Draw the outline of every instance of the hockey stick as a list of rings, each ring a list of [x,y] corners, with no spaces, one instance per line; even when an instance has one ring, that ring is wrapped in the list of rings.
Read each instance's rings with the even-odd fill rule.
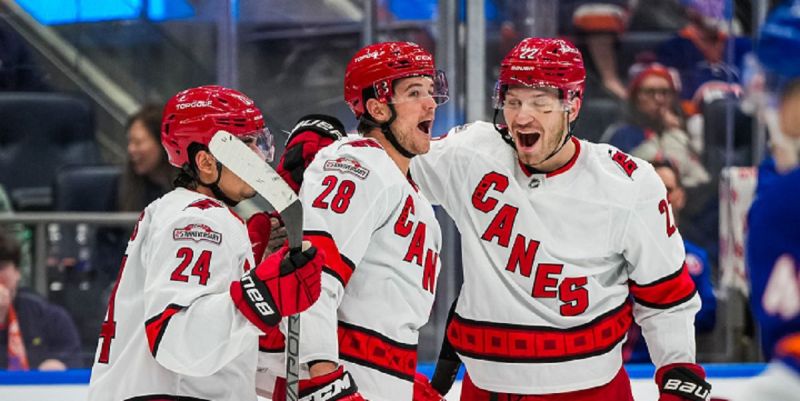
[[[261,159],[254,151],[233,135],[225,131],[218,131],[209,143],[209,148],[212,154],[227,168],[249,185],[275,209],[281,216],[287,231],[288,241],[291,252],[300,252],[302,245],[302,222],[303,218],[301,202],[295,193],[270,165]],[[287,401],[295,401],[299,399],[298,387],[299,379],[299,343],[300,327],[299,314],[295,314],[288,317],[288,323],[286,347],[286,363]]]

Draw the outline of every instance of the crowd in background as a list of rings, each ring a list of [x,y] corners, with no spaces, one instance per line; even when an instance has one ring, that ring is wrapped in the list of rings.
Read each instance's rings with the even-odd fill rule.
[[[571,0],[559,2],[560,34],[572,38],[583,50],[589,71],[587,104],[604,99],[615,102],[620,118],[590,140],[610,143],[623,151],[653,163],[666,186],[687,253],[687,265],[703,299],[703,308],[696,318],[697,332],[709,333],[725,321],[717,317],[715,288],[719,275],[719,201],[718,188],[723,163],[718,155],[725,150],[725,135],[710,128],[714,119],[725,118],[723,114],[731,109],[719,105],[730,101],[738,106],[742,99],[747,56],[753,48],[754,36],[746,13],[739,13],[742,2],[689,0],[661,1],[607,1]],[[51,295],[50,300],[18,286],[29,233],[18,227],[5,227],[0,234],[0,344],[8,344],[8,352],[0,352],[0,369],[59,369],[91,366],[101,316],[96,313],[88,316],[68,301]],[[157,103],[148,104],[129,118],[123,134],[127,137],[127,159],[116,182],[114,211],[141,211],[147,204],[170,190],[178,171],[169,165],[159,139],[162,105]],[[94,235],[90,276],[64,278],[64,286],[77,286],[87,282],[98,292],[92,310],[102,310],[129,236],[128,229],[100,228],[90,231]],[[31,60],[24,41],[5,26],[0,31],[0,88],[7,91],[55,90]],[[514,2],[497,1],[497,23],[502,26],[498,52],[506,51],[523,37],[520,32],[521,16],[513,13]],[[668,33],[654,46],[637,52],[629,63],[620,56],[625,51],[623,37],[637,31]],[[629,334],[626,356],[632,362],[648,362],[647,352],[635,326]],[[752,127],[736,125],[737,147],[752,149]],[[750,156],[735,160],[741,165],[751,165],[757,161]],[[13,203],[0,195],[0,207],[7,210]],[[68,250],[62,249],[61,261],[76,257]],[[742,118],[750,118],[737,106],[731,110]],[[382,11],[392,13],[391,5]],[[580,117],[591,121],[591,115]]]

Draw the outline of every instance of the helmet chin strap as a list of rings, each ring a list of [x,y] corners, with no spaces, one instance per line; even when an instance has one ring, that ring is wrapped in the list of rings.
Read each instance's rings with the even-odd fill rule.
[[[564,135],[564,131],[561,132],[564,137],[560,145],[555,149],[543,160],[539,163],[542,163],[548,160],[557,154],[566,144],[569,140],[572,135],[572,131],[571,127],[569,123],[569,109],[565,109],[564,113],[565,119],[565,123],[566,135]]]
[[[396,112],[392,104],[388,104],[391,114],[391,115],[388,121],[384,123],[377,123],[366,113],[362,115],[361,120],[371,127],[380,129],[383,134],[394,148],[404,157],[410,159],[416,156],[416,154],[412,153],[403,147],[399,142],[395,134],[391,130],[390,126],[396,119]]]
[[[205,183],[200,180],[200,178],[195,175],[196,181],[199,185],[201,185],[210,189],[216,198],[220,200],[230,207],[235,207],[239,202],[231,199],[224,193],[218,185],[220,181],[222,173],[222,164],[217,160],[216,165],[218,174],[217,178],[214,182],[210,183]]]

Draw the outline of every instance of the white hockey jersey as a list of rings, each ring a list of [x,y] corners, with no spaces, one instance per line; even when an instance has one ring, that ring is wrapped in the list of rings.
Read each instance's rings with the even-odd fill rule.
[[[304,206],[304,230],[307,238],[326,252],[326,265],[323,270],[321,298],[301,316],[300,361],[330,360],[342,363],[353,376],[363,396],[372,401],[390,400],[411,401],[417,358],[418,331],[428,320],[434,297],[435,281],[438,274],[441,233],[431,205],[418,191],[413,181],[404,175],[375,140],[363,138],[347,138],[321,150],[305,173],[300,195]]]
[[[229,285],[254,263],[245,225],[230,209],[220,202],[193,191],[179,187],[149,205],[143,213],[133,232],[112,294],[100,337],[90,381],[89,401],[118,401],[134,399],[256,400],[255,379],[259,330],[237,311],[229,294]]]
[[[446,137],[433,141],[431,151],[412,160],[411,172],[432,204],[441,204],[454,220],[461,234],[464,282],[447,335],[466,366],[471,379],[479,388],[502,393],[539,394],[564,392],[604,385],[616,375],[622,364],[621,347],[633,317],[642,326],[654,363],[658,366],[674,362],[694,362],[695,349],[693,320],[700,304],[692,282],[683,265],[685,255],[680,235],[676,230],[663,185],[650,164],[627,155],[613,147],[574,139],[576,154],[564,167],[546,174],[533,173],[520,165],[513,148],[503,141],[490,123],[479,122],[453,129]],[[636,302],[632,305],[628,295],[632,294]]]

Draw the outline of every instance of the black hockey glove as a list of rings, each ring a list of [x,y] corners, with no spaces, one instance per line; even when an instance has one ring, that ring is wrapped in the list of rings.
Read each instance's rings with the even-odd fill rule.
[[[276,170],[295,192],[299,191],[303,178],[303,173],[319,150],[345,135],[344,125],[336,117],[318,114],[311,114],[301,118],[294,127],[287,141],[285,150]]]

